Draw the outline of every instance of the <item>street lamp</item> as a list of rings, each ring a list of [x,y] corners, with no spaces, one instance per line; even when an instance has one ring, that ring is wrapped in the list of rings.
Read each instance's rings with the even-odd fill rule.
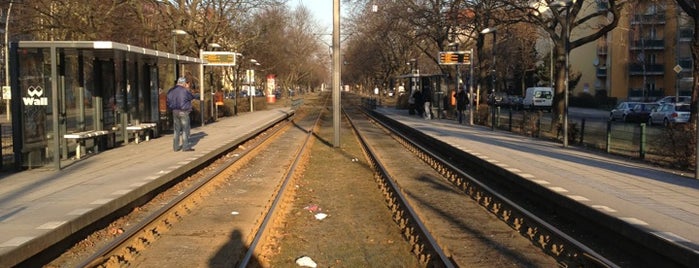
[[[211,89],[211,104],[210,106],[213,119],[213,121],[216,121],[218,116],[218,112],[216,108],[214,103],[215,99],[215,90],[216,92],[215,86],[213,72],[211,69],[209,72],[209,78],[210,76],[209,83],[210,81],[209,86]],[[210,43],[206,46],[209,48],[213,51],[217,50],[215,49],[221,47],[221,45],[217,43]]]
[[[183,35],[187,34],[187,32],[183,30],[177,29],[175,29],[171,31],[171,32],[173,36],[173,54],[175,54],[177,58],[177,53],[176,36],[179,35]],[[175,81],[179,76],[178,60],[176,59],[175,59],[175,69],[174,67],[175,73]]]
[[[238,109],[237,104],[237,100],[239,92],[239,86],[240,82],[239,73],[240,65],[238,60],[236,58],[235,63],[235,73],[234,96],[234,115],[237,116]],[[234,58],[235,57],[243,57],[242,53],[235,52]]]
[[[455,94],[458,94],[460,88],[459,84],[460,80],[460,67],[459,69],[460,64],[456,64],[455,67],[455,73],[456,71],[455,78]],[[459,104],[459,100],[457,100],[457,110],[458,116],[457,114],[459,124],[463,123],[462,122],[463,116],[463,111],[459,109],[458,104]],[[452,42],[447,45],[453,49],[453,51],[458,51],[459,43],[457,42]]]
[[[254,111],[253,107],[254,93],[253,91],[255,79],[254,68],[253,70],[252,67],[261,65],[260,64],[257,60],[253,59],[250,59],[249,61],[251,65],[251,69],[249,70],[247,74],[248,82],[248,93],[250,101],[250,112]]]
[[[208,44],[208,47],[213,49],[211,50],[215,50],[215,48],[221,48],[221,45],[217,43],[212,43]]]
[[[9,51],[8,49],[9,45],[8,41],[10,17],[11,12],[13,3],[14,2],[10,1],[8,9],[7,9],[4,33],[4,58],[5,86],[4,90],[10,91],[9,63]],[[10,100],[6,98],[6,113],[8,122],[11,118]]]
[[[490,27],[481,31],[480,33],[486,35],[484,34],[493,33],[491,52],[492,51],[492,71],[491,75],[492,81],[491,79],[492,85],[492,93],[491,93],[493,97],[492,101],[491,114],[492,121],[491,126],[491,130],[494,130],[496,121],[495,116],[495,102],[496,76],[495,61],[496,63],[496,55],[495,48],[496,44],[497,28],[495,27]]]
[[[569,0],[567,1],[559,1],[550,2],[549,8],[553,8],[564,7],[566,11],[566,16],[564,28],[565,38],[565,47],[564,45],[565,53],[565,79],[564,86],[565,84],[564,95],[563,123],[563,147],[568,147],[568,127],[569,85],[569,71],[570,31],[570,7],[572,6],[573,2]]]
[[[417,64],[418,64],[417,59],[414,58],[409,60],[408,64],[410,65],[411,71],[411,89],[410,93],[409,98],[413,98],[413,94],[420,89],[419,84],[420,83],[419,70]],[[414,102],[413,103],[412,107],[413,108],[409,107],[409,111],[417,112],[417,109],[421,109],[421,107],[417,107],[416,104],[418,103]]]

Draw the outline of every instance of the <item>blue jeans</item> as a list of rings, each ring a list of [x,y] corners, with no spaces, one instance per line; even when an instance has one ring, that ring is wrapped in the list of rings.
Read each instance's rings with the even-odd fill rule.
[[[183,150],[187,150],[191,149],[190,138],[190,119],[188,111],[173,111],[173,125],[174,131],[173,150],[176,151]],[[182,135],[182,142],[180,146],[180,135]]]

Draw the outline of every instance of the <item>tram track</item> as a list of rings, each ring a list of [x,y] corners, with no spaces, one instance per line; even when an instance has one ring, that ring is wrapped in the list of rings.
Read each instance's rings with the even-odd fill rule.
[[[258,139],[240,146],[246,148],[239,153],[223,162],[202,169],[206,173],[196,183],[190,186],[179,196],[170,201],[161,208],[151,214],[108,244],[87,258],[76,267],[113,267],[136,266],[162,266],[166,258],[172,258],[177,256],[159,256],[144,260],[144,255],[158,255],[163,253],[153,253],[149,252],[151,245],[168,243],[181,244],[182,242],[164,238],[166,233],[186,217],[193,217],[193,210],[199,210],[208,203],[212,203],[211,199],[222,185],[229,184],[231,176],[248,165],[254,158],[291,129],[301,129],[305,137],[299,148],[293,149],[294,161],[284,169],[285,176],[279,183],[274,186],[273,194],[264,207],[263,217],[257,220],[254,227],[249,227],[251,234],[246,238],[242,238],[249,245],[245,251],[243,246],[239,253],[230,253],[239,256],[233,258],[241,268],[259,264],[254,255],[258,243],[267,236],[267,225],[275,221],[276,210],[280,208],[289,191],[287,188],[294,175],[305,152],[312,132],[313,126],[307,129],[296,122],[314,117],[304,114],[297,115],[295,120],[282,123],[259,135]]]
[[[463,257],[454,257],[460,254],[458,246],[440,244],[439,240],[444,240],[444,230],[436,229],[442,238],[433,237],[428,225],[422,223],[422,219],[431,214],[422,208],[412,208],[410,204],[416,202],[408,195],[416,195],[402,187],[411,187],[404,182],[398,183],[390,178],[390,167],[383,167],[381,154],[394,154],[380,149],[376,152],[369,143],[372,138],[362,134],[360,130],[356,130],[354,134],[364,150],[365,155],[372,166],[377,167],[374,179],[383,193],[387,205],[393,216],[393,221],[401,231],[405,243],[409,244],[410,254],[414,255],[420,265],[427,267],[446,267],[469,266],[469,262],[461,262]],[[122,244],[96,254],[95,260],[87,261],[81,267],[148,266],[160,266],[173,264],[169,259],[184,257],[163,255],[165,251],[173,251],[171,246],[166,246],[169,250],[154,250],[159,247],[154,245],[175,245],[185,243],[180,234],[174,234],[172,239],[164,239],[170,229],[175,229],[176,222],[185,221],[189,218],[198,225],[203,224],[201,218],[192,212],[219,198],[212,190],[190,191],[186,195],[194,198],[177,198],[182,200],[172,202],[174,211],[169,212],[170,216],[151,216],[164,219],[153,221],[156,225],[139,224],[138,228],[128,232],[119,241],[132,241],[123,244],[116,241],[111,244]],[[279,217],[278,213],[288,212],[289,208],[276,208],[290,202],[279,200],[289,198],[286,187],[296,172],[295,168],[298,164],[308,140],[316,135],[311,128],[290,124],[284,127],[287,131],[291,126],[300,129],[306,134],[304,145],[294,151],[293,163],[288,165],[282,180],[276,183],[273,196],[264,207],[264,220],[258,221],[247,235],[241,234],[240,240],[245,246],[236,249],[241,253],[227,253],[238,257],[232,257],[233,262],[225,266],[235,265],[241,267],[267,266],[266,262],[259,251],[275,241],[266,234],[275,226],[279,229]],[[489,266],[497,266],[512,262],[526,265],[548,263],[526,255],[536,254],[530,248],[528,253],[517,248],[515,255],[520,254],[525,256],[511,257],[512,253],[507,253],[510,249],[504,251],[497,247],[511,247],[508,242],[484,251],[480,246],[467,249],[477,255],[489,255],[471,263]],[[191,188],[206,189],[216,189],[217,184],[225,183],[226,178],[214,179],[218,173],[232,173],[221,171],[227,169],[222,167],[210,173],[204,181],[220,181],[202,184],[211,186],[197,186]],[[501,230],[487,230],[482,233],[498,233],[508,239],[508,232]],[[356,128],[354,120],[349,118],[356,116],[344,112],[345,117]],[[275,140],[279,137],[275,134],[270,136],[264,142]],[[449,219],[450,215],[440,215],[446,221],[462,219]],[[186,261],[180,259],[174,263],[187,265]],[[491,240],[492,238],[475,237],[476,240]],[[196,245],[187,245],[189,252]],[[431,167],[421,167],[425,173]],[[435,178],[440,175],[422,175]],[[489,241],[485,244],[491,243],[496,244],[501,242]],[[479,221],[489,221],[493,219],[479,219]],[[266,146],[254,145],[260,148]],[[386,145],[392,148],[396,145]],[[454,217],[468,217],[462,215]]]
[[[657,237],[650,237],[634,227],[620,228],[617,220],[616,227],[605,226],[606,222],[615,221],[605,219],[604,215],[585,206],[564,198],[499,166],[495,163],[444,143],[380,114],[367,109],[366,114],[383,127],[389,128],[398,138],[403,145],[445,177],[448,181],[524,237],[553,257],[563,266],[592,267],[636,267],[649,265],[653,266],[684,267],[691,266],[692,252],[681,245],[674,245]]]
[[[421,267],[511,266],[520,267],[625,267],[635,263],[609,259],[557,228],[560,222],[546,222],[549,218],[527,210],[522,202],[533,202],[523,199],[509,200],[511,192],[501,194],[501,186],[483,183],[478,178],[489,176],[489,181],[501,180],[492,176],[506,176],[507,172],[451,148],[371,113],[356,108],[357,101],[350,98],[345,104],[343,114],[362,149],[367,164],[374,172],[373,179],[378,187],[392,218],[409,250],[404,253],[415,256]],[[322,114],[328,111],[326,97],[306,114],[298,112],[293,122],[286,122],[263,134],[263,140],[242,145],[248,153],[234,156],[236,160],[208,168],[206,178],[166,206],[172,209],[166,216],[148,216],[152,225],[141,223],[119,235],[120,242],[115,241],[77,267],[112,267],[195,266],[202,265],[202,260],[186,260],[196,255],[206,255],[209,266],[267,267],[290,262],[278,249],[282,243],[297,257],[296,251],[308,252],[289,246],[319,242],[344,244],[356,237],[342,237],[348,241],[332,240],[334,236],[309,238],[301,234],[287,235],[296,223],[288,218],[300,216],[297,192],[306,185],[308,162],[315,140],[322,147],[329,147],[329,143],[323,143]],[[235,208],[246,205],[258,207],[253,211],[240,208],[241,214],[258,214],[252,226],[242,226],[234,222],[225,223],[226,233],[217,231],[221,219],[232,219],[219,211],[208,211]],[[370,226],[336,226],[327,231],[317,224],[303,223],[294,230],[310,229],[317,235],[318,231],[341,232],[358,228],[376,229]],[[250,187],[265,187],[264,194],[264,203],[244,204],[251,201],[241,191]],[[358,193],[337,196],[338,200],[324,202],[347,206]],[[391,264],[404,256],[382,257],[382,264]],[[264,167],[271,154],[277,163],[274,169]],[[196,245],[206,245],[219,251],[207,254],[204,248]],[[267,152],[274,142],[287,146]],[[254,173],[262,169],[269,169],[263,179]],[[333,256],[332,252],[317,246],[323,255]],[[343,262],[343,265],[368,265],[361,262]],[[204,223],[211,214],[216,218],[215,223]],[[366,241],[360,241],[355,246],[370,248]],[[320,258],[323,266],[330,265],[330,260]],[[323,180],[324,185],[331,188],[332,180]],[[296,242],[283,243],[284,239],[300,239]],[[335,223],[341,223],[338,218],[330,218]],[[340,153],[350,154],[347,147]],[[233,174],[244,179],[232,179]],[[157,214],[170,209],[161,208]],[[201,242],[193,242],[194,236]]]
[[[288,121],[270,129],[273,131],[261,133],[261,139],[254,140],[252,144],[245,144],[251,149],[242,151],[234,157],[226,160],[209,171],[180,195],[167,203],[118,237],[86,259],[83,263],[76,265],[80,267],[114,267],[127,266],[152,243],[170,229],[179,221],[186,216],[201,203],[206,202],[205,199],[222,184],[225,183],[226,178],[252,159],[255,155],[271,141],[278,137],[283,132],[292,126],[292,122]]]
[[[496,190],[483,183],[475,177],[469,174],[453,163],[455,159],[447,155],[453,155],[444,148],[423,143],[426,139],[413,131],[402,130],[395,122],[391,124],[387,118],[367,112],[366,114],[375,122],[391,132],[395,139],[440,174],[453,185],[494,215],[548,254],[556,259],[564,267],[618,267],[617,265],[568,235],[554,226],[510,200]]]

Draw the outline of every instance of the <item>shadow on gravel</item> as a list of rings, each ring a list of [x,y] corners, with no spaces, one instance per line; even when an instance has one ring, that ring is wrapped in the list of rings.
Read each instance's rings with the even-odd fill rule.
[[[239,267],[248,249],[246,245],[243,242],[242,233],[238,230],[234,230],[228,242],[223,247],[219,249],[213,257],[209,260],[208,267]],[[260,267],[262,266],[258,259],[253,256],[249,261],[246,267]]]

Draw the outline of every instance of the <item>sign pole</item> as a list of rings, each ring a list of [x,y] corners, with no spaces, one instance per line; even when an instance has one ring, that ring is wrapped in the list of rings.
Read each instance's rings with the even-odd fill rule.
[[[470,67],[469,88],[469,126],[473,126],[474,122],[473,121],[474,118],[473,113],[473,102],[474,94],[473,96],[474,78],[474,65],[471,61]],[[469,58],[472,58],[473,53],[473,49],[471,49],[470,51],[471,57]]]

